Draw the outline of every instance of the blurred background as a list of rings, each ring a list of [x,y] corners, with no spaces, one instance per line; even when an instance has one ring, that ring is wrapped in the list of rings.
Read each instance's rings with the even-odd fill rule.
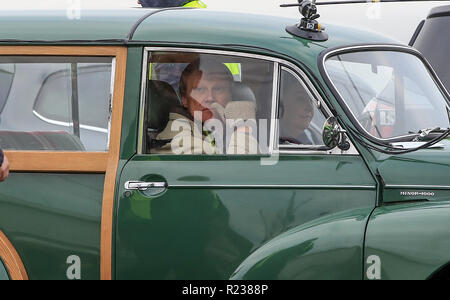
[[[330,24],[334,23],[373,31],[395,39],[402,43],[408,43],[420,21],[425,19],[432,7],[449,4],[449,1],[436,1],[406,2],[400,1],[396,3],[373,3],[332,5],[320,6],[318,11],[321,16],[321,23]],[[138,8],[137,0],[29,0],[13,1],[1,0],[0,10],[68,10],[80,10],[81,19],[83,9],[117,9],[133,7]],[[296,0],[202,0],[207,4],[209,9],[234,11],[284,16],[299,19],[298,9],[294,7],[290,8],[281,8],[279,4],[296,3]]]

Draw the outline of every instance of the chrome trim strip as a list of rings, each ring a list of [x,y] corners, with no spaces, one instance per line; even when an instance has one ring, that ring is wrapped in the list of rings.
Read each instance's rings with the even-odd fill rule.
[[[331,83],[334,89],[338,94],[343,101],[345,105],[355,121],[358,123],[358,128],[360,128],[366,133],[373,138],[378,141],[384,142],[388,142],[402,138],[413,137],[418,134],[413,134],[400,136],[396,136],[391,138],[386,139],[382,138],[378,138],[369,133],[360,123],[346,102],[345,99],[335,85],[334,82],[329,74],[325,65],[325,61],[331,56],[338,53],[343,52],[347,52],[351,50],[356,50],[351,52],[357,52],[361,50],[368,49],[373,49],[373,51],[387,51],[395,49],[398,50],[405,50],[403,51],[397,51],[407,54],[412,54],[407,52],[413,52],[424,64],[427,70],[431,72],[431,76],[443,94],[444,98],[447,98],[447,107],[450,107],[448,102],[450,97],[450,95],[432,67],[419,51],[411,47],[407,46],[398,45],[390,44],[373,44],[369,45],[359,45],[340,48],[332,50],[328,52],[323,56],[321,64],[324,71],[328,79]]]
[[[110,145],[111,131],[111,127],[112,115],[114,103],[115,82],[116,68],[116,58],[115,56],[112,60],[111,71],[111,77],[110,96],[110,109],[108,117],[107,140],[107,148],[108,150]]]
[[[209,49],[189,48],[167,47],[144,47],[143,64],[142,73],[141,88],[140,109],[138,139],[138,145],[137,154],[143,154],[144,115],[145,99],[146,76],[148,67],[148,56],[151,51],[166,52],[184,52],[204,54],[208,54],[225,55],[257,59],[274,62],[278,67],[275,72],[274,77],[278,74],[280,66],[281,65],[291,69],[305,86],[309,94],[314,96],[313,98],[319,102],[320,104],[330,116],[333,116],[328,106],[305,73],[297,66],[285,60],[268,56],[235,51],[215,50]],[[270,147],[269,154],[276,153],[275,144],[277,129],[275,122],[271,122],[271,131],[269,143]],[[344,153],[341,150],[337,151],[314,151],[314,153],[329,154],[336,154],[359,155],[356,149],[350,141],[352,148]],[[277,108],[273,104],[275,100],[278,106],[278,87],[279,81],[278,79],[276,84],[274,79],[274,87],[277,86],[274,90],[277,94],[272,100],[272,117],[277,120],[276,116]],[[299,150],[296,154],[308,154],[308,151],[303,151]],[[294,154],[294,151],[289,153]]]
[[[124,188],[127,190],[137,190],[144,191],[153,188],[166,188],[167,186],[168,185],[164,182],[151,182],[131,181],[127,181],[126,183],[125,181]]]
[[[190,184],[192,185],[184,184],[173,184],[175,185],[168,184],[168,188],[285,188],[308,189],[347,189],[370,190],[375,190],[377,186],[355,185],[259,185],[232,185],[234,184],[226,185],[218,185],[210,184],[212,185],[204,184]]]
[[[73,125],[73,123],[69,122],[64,122],[52,120],[42,116],[34,110],[33,109],[33,114],[40,119],[50,124],[67,127],[72,127]],[[92,126],[80,124],[80,128],[82,128],[88,130],[94,131],[102,133],[108,133],[108,129]]]
[[[385,188],[390,189],[407,189],[405,188],[412,189],[441,189],[450,190],[450,186],[434,185],[402,185],[389,184],[385,185]]]
[[[278,140],[278,130],[279,120],[277,116],[278,108],[279,82],[280,74],[279,63],[274,61],[273,81],[272,94],[271,120],[270,129],[269,152],[271,155],[274,153],[276,140]]]
[[[338,154],[345,154],[343,153],[337,153],[332,151],[334,150],[318,150],[308,149],[300,150],[303,148],[299,147],[296,147],[295,150],[283,149],[276,151],[276,153],[286,155],[297,155],[301,154],[316,155],[322,155],[325,153],[329,154],[327,155]],[[356,154],[351,154],[345,153],[348,155],[354,155]]]

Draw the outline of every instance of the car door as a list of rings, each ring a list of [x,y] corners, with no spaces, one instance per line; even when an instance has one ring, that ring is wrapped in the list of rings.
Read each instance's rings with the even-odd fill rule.
[[[0,105],[0,145],[9,159],[11,172],[7,180],[0,185],[0,255],[11,279],[100,279],[101,240],[108,232],[101,236],[102,216],[103,209],[113,202],[114,185],[108,183],[114,180],[116,169],[112,161],[117,160],[120,136],[121,103],[123,96],[124,77],[126,49],[122,47],[26,46],[5,46],[0,48],[0,83],[2,87]]]
[[[348,228],[355,233],[351,238],[333,238],[333,243],[329,244],[330,234],[309,239],[310,246],[306,254],[309,258],[303,267],[310,267],[315,264],[339,271],[330,273],[322,272],[285,273],[281,260],[278,271],[261,273],[259,278],[290,279],[313,277],[362,278],[362,247],[366,219],[375,204],[376,192],[375,184],[362,159],[353,147],[348,152],[323,150],[320,138],[323,123],[330,113],[322,99],[302,70],[288,62],[269,57],[243,53],[194,49],[146,48],[144,52],[143,88],[137,154],[128,161],[121,171],[118,190],[116,233],[116,277],[120,279],[129,278],[162,279],[229,279],[239,266],[254,252],[289,230],[335,213],[364,209],[363,217],[347,217]],[[222,151],[207,154],[202,152],[182,153],[172,144],[176,137],[171,140],[164,139],[173,106],[187,110],[180,87],[184,73],[193,63],[207,60],[226,65],[233,74],[233,105],[239,107],[237,116],[242,117],[249,106],[255,106],[255,123],[246,123],[247,133],[258,141],[258,151],[237,154],[228,151],[229,140],[214,138],[214,146],[220,143]],[[309,109],[300,108],[296,114],[295,101],[301,98],[308,103]],[[201,133],[204,149],[212,143]],[[317,253],[326,254],[327,259],[313,260]],[[294,100],[287,100],[288,87],[295,86],[290,95]],[[340,255],[324,247],[335,246]],[[304,119],[295,125],[296,115]],[[234,127],[228,137],[240,129]]]

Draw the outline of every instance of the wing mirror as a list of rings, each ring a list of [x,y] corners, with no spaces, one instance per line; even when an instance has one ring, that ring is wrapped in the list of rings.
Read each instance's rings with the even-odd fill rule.
[[[326,147],[330,149],[334,149],[336,147],[344,151],[350,150],[350,144],[347,140],[345,135],[346,131],[341,128],[336,118],[337,117],[329,117],[326,121],[323,128],[322,136],[323,142]]]

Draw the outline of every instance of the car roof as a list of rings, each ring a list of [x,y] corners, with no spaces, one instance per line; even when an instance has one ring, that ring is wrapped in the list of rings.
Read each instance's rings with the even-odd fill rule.
[[[81,10],[78,16],[76,11],[57,10],[13,11],[0,10],[0,39],[3,43],[23,41],[44,42],[67,41],[75,42],[79,41],[122,40],[126,38],[132,26],[147,12],[139,9],[128,9],[126,10]]]
[[[432,8],[430,12],[427,17],[428,19],[438,17],[446,16],[450,16],[450,5],[446,5],[444,6],[440,6]]]
[[[323,50],[328,48],[352,44],[367,43],[396,43],[395,41],[375,33],[348,28],[336,25],[325,25],[329,38],[326,42],[315,42],[295,37],[286,32],[285,27],[298,23],[298,19],[275,16],[219,11],[207,9],[184,9],[176,8],[159,10],[138,8],[115,10],[80,10],[80,19],[72,18],[69,11],[0,11],[0,44],[15,44],[22,42],[26,44],[80,44],[91,43],[95,44],[110,43],[118,44],[175,45],[197,44],[201,47],[205,45],[226,48],[237,46],[264,49],[301,59],[316,58],[317,54]]]

